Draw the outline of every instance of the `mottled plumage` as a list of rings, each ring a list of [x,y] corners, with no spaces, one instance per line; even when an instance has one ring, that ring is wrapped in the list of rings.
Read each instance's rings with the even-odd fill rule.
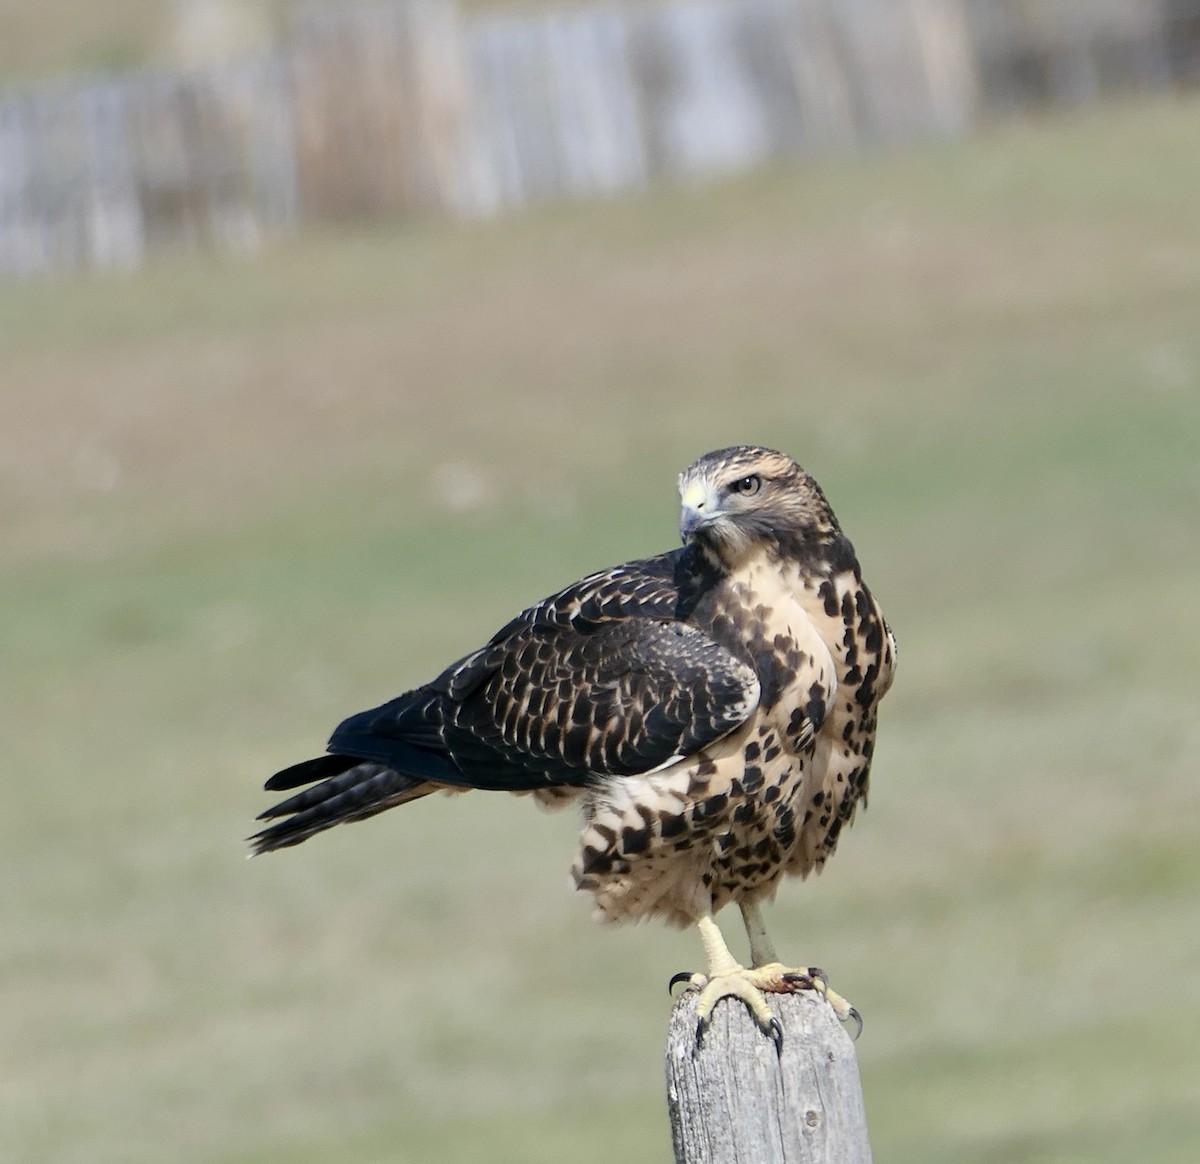
[[[291,845],[341,821],[361,818],[441,789],[482,789],[534,794],[547,805],[580,800],[585,822],[573,871],[578,887],[593,892],[600,917],[617,921],[657,915],[677,924],[701,922],[730,901],[741,904],[757,955],[770,951],[754,906],[772,896],[783,876],[820,870],[867,789],[878,703],[891,684],[895,653],[891,632],[861,577],[856,556],[816,482],[786,455],[758,447],[736,447],[707,454],[680,475],[682,549],[592,574],[518,615],[481,648],[453,664],[432,682],[341,723],[329,741],[330,754],[280,772],[266,783],[270,791],[319,782],[262,814],[279,820],[252,838],[255,853]],[[713,977],[758,973],[726,964],[709,949]],[[757,976],[755,987],[787,989]]]

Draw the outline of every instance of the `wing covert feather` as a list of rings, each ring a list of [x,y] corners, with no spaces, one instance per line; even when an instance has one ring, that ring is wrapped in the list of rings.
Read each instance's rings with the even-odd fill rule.
[[[384,761],[397,740],[430,745],[433,736],[456,770],[464,786],[517,791],[562,784],[582,786],[598,775],[637,775],[697,751],[742,724],[757,705],[761,688],[755,670],[698,628],[678,618],[677,552],[595,573],[521,613],[497,633],[487,645],[458,661],[428,686],[347,722],[332,739],[330,747]]]
[[[494,648],[489,677],[465,701],[455,705],[445,731],[446,744],[465,773],[488,764],[490,753],[533,773],[545,773],[546,782],[582,783],[589,775],[634,775],[652,770],[677,756],[690,755],[742,724],[757,704],[760,685],[754,671],[700,630],[687,624],[634,618],[608,622],[582,633],[572,628],[527,627]]]

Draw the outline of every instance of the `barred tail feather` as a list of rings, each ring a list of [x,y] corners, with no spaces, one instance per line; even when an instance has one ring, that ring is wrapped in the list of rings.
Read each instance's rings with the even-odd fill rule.
[[[418,777],[404,774],[379,763],[342,755],[328,755],[296,765],[277,774],[267,782],[266,789],[276,791],[296,787],[314,781],[321,781],[263,812],[258,820],[287,817],[249,838],[253,855],[295,845],[315,834],[343,822],[363,819],[390,808],[422,797],[437,790],[439,785]]]

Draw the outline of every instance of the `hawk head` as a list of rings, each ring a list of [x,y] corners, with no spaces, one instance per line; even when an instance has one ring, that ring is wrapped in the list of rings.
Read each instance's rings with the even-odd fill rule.
[[[843,540],[834,514],[816,481],[789,456],[770,449],[754,446],[736,446],[711,452],[698,459],[678,477],[682,505],[679,530],[684,541],[695,545],[716,564],[730,570],[758,550],[780,557],[827,557],[831,544]]]

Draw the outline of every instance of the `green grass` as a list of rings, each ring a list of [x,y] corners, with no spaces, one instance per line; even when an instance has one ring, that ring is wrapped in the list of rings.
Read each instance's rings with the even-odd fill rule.
[[[1200,514],[1199,102],[1190,99],[1012,128],[967,144],[473,226],[383,225],[299,240],[257,258],[165,263],[130,278],[0,288],[0,659],[0,862],[0,1158],[38,1164],[667,1160],[661,1069],[669,974],[699,961],[695,937],[650,927],[601,931],[566,886],[575,822],[508,798],[476,796],[422,803],[248,865],[241,849],[267,773],[316,749],[339,717],[421,680],[531,600],[587,570],[673,543],[675,472],[706,447],[757,439],[794,451],[825,484],[901,639],[900,673],[884,712],[872,801],[821,880],[784,888],[771,923],[784,952],[821,963],[867,1017],[859,1052],[877,1158],[891,1162],[1191,1161],[1200,1135],[1197,789]]]

